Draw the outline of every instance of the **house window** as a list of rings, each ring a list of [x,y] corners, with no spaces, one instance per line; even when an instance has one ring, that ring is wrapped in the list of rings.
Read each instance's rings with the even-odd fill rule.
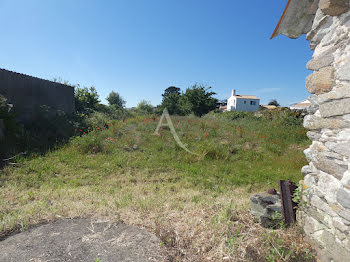
[[[246,104],[246,101],[244,101],[244,104]]]
[[[250,101],[250,105],[256,105],[256,101]]]

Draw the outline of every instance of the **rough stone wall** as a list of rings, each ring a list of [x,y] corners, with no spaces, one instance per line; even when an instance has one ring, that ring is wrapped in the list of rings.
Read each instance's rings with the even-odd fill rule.
[[[2,69],[0,69],[0,94],[4,96],[8,99],[8,102],[14,104],[14,109],[18,115],[19,119],[24,123],[31,123],[37,118],[38,108],[43,105],[49,106],[52,112],[59,110],[69,114],[75,112],[74,91],[74,87],[69,86],[37,78],[22,74],[17,73]]]
[[[299,215],[307,236],[314,244],[322,261],[350,261],[350,20],[349,1],[339,0],[321,0],[311,30],[307,35],[311,49],[315,49],[312,60],[308,62],[307,68],[314,71],[306,80],[306,89],[313,94],[310,98],[311,105],[309,109],[309,113],[304,120],[304,126],[309,129],[308,136],[312,141],[312,145],[304,152],[310,164],[301,169],[305,176],[303,184],[304,190],[303,195],[306,205]]]

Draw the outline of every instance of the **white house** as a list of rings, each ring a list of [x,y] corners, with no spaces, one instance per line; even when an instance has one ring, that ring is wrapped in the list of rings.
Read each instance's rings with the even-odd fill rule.
[[[236,95],[236,90],[232,90],[232,92],[230,98],[228,98],[227,103],[227,111],[246,111],[244,112],[251,111],[257,111],[259,110],[259,106],[260,100],[258,97],[250,95]]]
[[[306,110],[311,104],[309,100],[305,100],[296,104],[291,105],[290,108],[292,110]]]

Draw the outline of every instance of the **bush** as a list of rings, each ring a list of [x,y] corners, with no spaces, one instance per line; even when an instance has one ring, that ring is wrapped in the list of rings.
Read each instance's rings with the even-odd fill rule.
[[[78,149],[81,153],[85,153],[85,154],[89,153],[93,154],[105,152],[110,152],[110,148],[106,144],[108,140],[106,134],[103,134],[99,131],[94,130],[87,135],[78,136],[72,140],[72,145]]]

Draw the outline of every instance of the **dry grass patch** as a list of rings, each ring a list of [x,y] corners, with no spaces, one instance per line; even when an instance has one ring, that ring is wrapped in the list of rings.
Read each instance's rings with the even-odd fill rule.
[[[301,241],[301,235],[293,230],[281,231],[272,231],[261,228],[259,224],[255,223],[248,211],[249,203],[249,195],[247,187],[223,188],[222,193],[196,189],[185,183],[167,183],[155,180],[152,175],[147,181],[147,174],[127,172],[110,176],[100,184],[70,188],[64,187],[57,189],[46,185],[33,190],[25,190],[19,185],[9,185],[2,189],[0,194],[2,215],[0,232],[5,232],[18,227],[24,229],[29,225],[58,219],[62,217],[94,217],[114,220],[121,219],[126,223],[146,228],[150,231],[156,233],[169,250],[169,260],[198,261],[219,261],[223,259],[227,261],[264,261],[269,255],[274,259],[266,261],[289,261],[286,254],[279,254],[283,250],[292,246],[294,254],[308,256],[305,243]],[[163,181],[177,174],[162,174]],[[282,243],[275,243],[276,238],[281,239]]]

